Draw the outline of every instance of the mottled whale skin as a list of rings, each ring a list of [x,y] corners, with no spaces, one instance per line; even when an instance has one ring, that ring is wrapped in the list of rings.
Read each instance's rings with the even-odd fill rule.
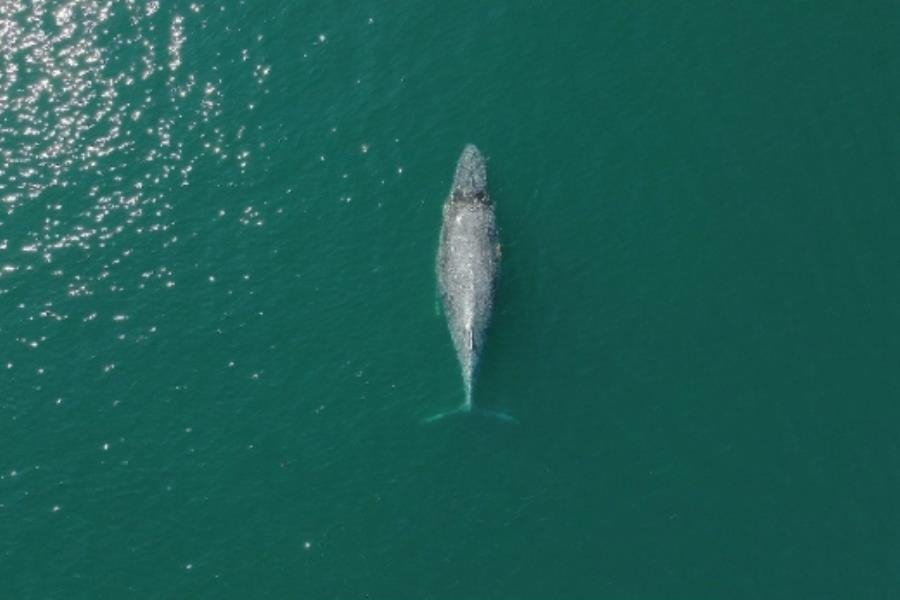
[[[437,278],[444,311],[460,365],[465,389],[465,401],[460,410],[470,411],[472,406],[472,387],[492,310],[496,279],[499,272],[500,255],[494,207],[488,192],[485,161],[478,149],[470,144],[465,147],[459,159],[449,195],[443,207],[443,216],[437,260]]]

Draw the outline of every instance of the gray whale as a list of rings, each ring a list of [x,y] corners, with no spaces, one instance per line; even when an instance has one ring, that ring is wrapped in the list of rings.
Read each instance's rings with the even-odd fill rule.
[[[472,407],[472,387],[492,310],[496,282],[500,264],[500,249],[493,202],[488,193],[485,161],[477,148],[470,144],[465,147],[458,161],[449,196],[443,205],[443,218],[436,266],[439,289],[445,315],[460,365],[465,389],[465,401],[459,410],[469,412]]]

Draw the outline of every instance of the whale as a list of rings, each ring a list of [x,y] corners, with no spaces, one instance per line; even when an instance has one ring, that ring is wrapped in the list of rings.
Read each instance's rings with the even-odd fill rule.
[[[493,307],[501,256],[498,230],[493,202],[487,188],[487,175],[484,157],[475,145],[467,144],[458,159],[450,191],[443,205],[442,219],[436,263],[436,274],[441,302],[461,370],[464,389],[464,401],[457,409],[430,417],[429,422],[454,413],[469,413],[473,411],[473,387]],[[501,413],[479,411],[508,421],[513,418]]]

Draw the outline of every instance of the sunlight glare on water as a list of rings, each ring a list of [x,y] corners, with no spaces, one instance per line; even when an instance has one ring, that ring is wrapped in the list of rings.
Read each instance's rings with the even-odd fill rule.
[[[14,0],[0,3],[0,157],[0,198],[3,212],[0,227],[3,281],[36,269],[40,263],[52,263],[60,250],[103,248],[124,231],[164,236],[170,226],[171,188],[190,185],[195,164],[204,154],[246,165],[251,155],[246,148],[234,157],[223,148],[237,137],[239,126],[222,122],[222,81],[213,68],[191,71],[184,64],[192,46],[185,25],[205,27],[202,5],[192,4],[184,14],[163,11],[159,2],[76,0],[57,2]],[[72,296],[91,292],[91,284],[116,265],[109,264],[93,273],[57,273]],[[152,42],[161,36],[148,34],[161,29],[169,31],[167,45]]]
[[[214,60],[205,59],[192,44],[191,31],[228,28],[217,21],[211,27],[207,13],[217,13],[225,7],[206,8],[200,3],[169,5],[156,0],[119,2],[96,0],[10,0],[0,3],[0,283],[0,298],[34,279],[53,282],[50,296],[18,305],[22,319],[66,320],[71,315],[58,308],[59,300],[90,297],[102,288],[107,295],[152,285],[172,289],[178,278],[171,265],[152,255],[176,246],[182,240],[171,230],[176,221],[173,210],[183,189],[193,184],[200,160],[223,166],[236,165],[235,173],[244,174],[254,156],[245,124],[223,118],[224,81]],[[249,97],[264,93],[269,67],[258,59],[253,47],[242,51]],[[135,259],[152,264],[138,276],[119,266]],[[97,316],[86,304],[77,316],[87,323]]]

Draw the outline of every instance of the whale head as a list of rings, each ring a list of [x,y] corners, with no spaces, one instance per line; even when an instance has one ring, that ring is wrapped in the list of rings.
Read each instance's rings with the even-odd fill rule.
[[[485,161],[477,147],[469,143],[464,149],[458,161],[451,190],[451,197],[454,202],[469,203],[490,204],[490,198],[487,192],[487,181]]]

